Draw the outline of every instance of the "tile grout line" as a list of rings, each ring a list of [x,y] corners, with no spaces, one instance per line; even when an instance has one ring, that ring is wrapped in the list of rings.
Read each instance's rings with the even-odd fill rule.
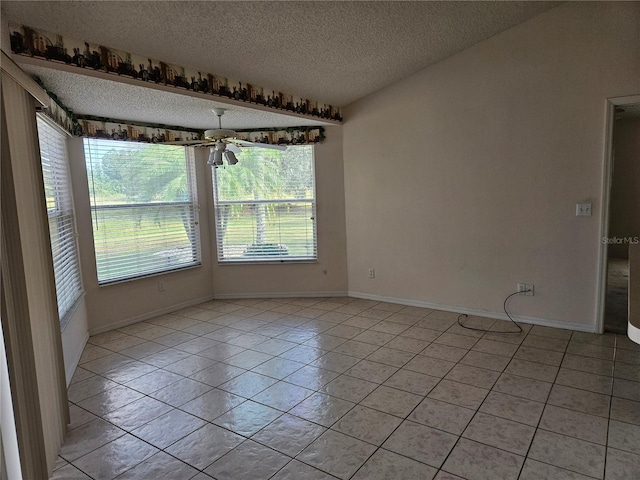
[[[617,354],[617,348],[618,338],[616,334],[615,338],[613,356],[613,366],[611,388],[611,395],[609,405],[609,415],[607,423],[607,432],[605,444],[605,450],[604,467],[603,478],[606,477],[607,467],[607,461],[609,449],[609,437],[611,429],[611,415],[613,404],[614,393],[615,383],[615,369]]]
[[[488,392],[475,410],[473,416],[469,420],[462,431],[457,437],[456,441],[445,457],[439,469],[440,470],[453,474],[452,472],[447,472],[447,470],[442,470],[451,455],[460,442],[461,439],[464,438],[470,440],[463,436],[465,432],[473,421],[479,412],[486,399],[493,390],[493,388],[498,381],[505,370],[508,366],[508,364],[498,373],[500,374],[497,379],[493,382],[492,386],[488,391]],[[473,347],[486,335],[495,324],[495,321],[480,338],[479,336],[476,342],[468,351],[470,352]],[[484,444],[484,445],[504,451],[507,451],[491,445]],[[456,367],[454,366],[447,373],[443,379],[448,375],[448,373]],[[455,365],[463,365],[465,364],[460,364],[460,360]],[[522,343],[524,339],[518,344],[518,348]],[[477,443],[483,444],[481,441]],[[513,452],[506,452],[513,454]],[[509,358],[513,359],[513,356]],[[488,353],[486,352],[480,352],[483,353]],[[444,401],[448,404],[449,402]],[[476,368],[481,368],[480,366]],[[470,441],[475,441],[474,439]]]
[[[535,439],[540,428],[540,424],[547,408],[549,398],[553,390],[553,385],[557,384],[555,382],[559,374],[561,366],[563,362],[567,352],[569,343],[568,342],[563,353],[561,361],[553,381],[545,400],[543,409],[539,417],[530,443],[525,454],[523,463],[518,474],[518,478],[521,476],[527,459],[530,458],[529,455]]]

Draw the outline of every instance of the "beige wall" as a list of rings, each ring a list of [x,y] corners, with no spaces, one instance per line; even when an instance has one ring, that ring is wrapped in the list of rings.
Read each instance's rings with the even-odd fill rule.
[[[213,268],[214,291],[217,298],[258,295],[262,296],[313,295],[332,295],[347,294],[346,244],[343,170],[342,157],[342,127],[325,127],[326,141],[316,145],[314,151],[316,179],[318,248],[318,263],[243,265],[219,265],[214,251]],[[215,244],[215,231],[211,230],[211,243]],[[213,226],[213,211],[210,220]]]
[[[344,149],[349,289],[355,295],[394,298],[456,310],[492,314],[501,312],[504,297],[515,290],[517,281],[535,284],[536,296],[513,299],[511,310],[532,321],[589,330],[595,330],[606,98],[640,93],[640,3],[568,3],[554,9],[430,67],[348,107],[345,112]],[[575,217],[576,202],[593,202],[593,217]],[[376,268],[376,279],[366,278],[369,267]]]
[[[615,122],[614,137],[614,164],[610,206],[610,214],[609,237],[626,238],[640,238],[640,118],[619,119]],[[609,257],[628,258],[628,242],[609,244],[608,253]]]
[[[287,265],[262,265],[218,266],[215,250],[215,234],[210,167],[206,165],[206,150],[196,149],[196,169],[200,207],[200,230],[202,249],[202,266],[106,286],[99,286],[97,281],[88,186],[83,150],[82,139],[71,139],[69,145],[81,260],[89,330],[93,334],[209,299],[215,296],[225,297],[232,296],[318,294],[330,295],[347,292],[345,223],[344,216],[344,192],[341,127],[328,127],[326,131],[327,140],[315,147],[315,153],[318,211],[318,263]],[[158,281],[164,282],[164,292],[159,292]]]

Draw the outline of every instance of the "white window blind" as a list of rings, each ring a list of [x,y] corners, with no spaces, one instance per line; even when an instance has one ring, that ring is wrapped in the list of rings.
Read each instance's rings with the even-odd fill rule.
[[[67,314],[71,309],[82,293],[82,286],[79,266],[72,192],[71,188],[66,135],[41,114],[37,115],[37,123],[42,167],[54,270],[59,316],[63,324]]]
[[[192,150],[179,146],[171,146],[96,139],[85,139],[84,144],[91,202],[98,281],[102,284],[164,272],[201,264],[197,198],[193,154]]]
[[[222,262],[307,261],[317,259],[315,182],[313,146],[289,146],[285,152],[255,148],[247,148],[240,154],[236,165],[213,168],[214,200],[215,206],[218,260]]]

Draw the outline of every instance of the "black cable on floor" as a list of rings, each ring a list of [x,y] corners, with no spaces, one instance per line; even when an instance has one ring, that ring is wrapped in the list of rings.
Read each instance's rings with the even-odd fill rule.
[[[517,331],[504,331],[490,330],[466,326],[460,321],[463,317],[467,318],[469,316],[467,314],[463,314],[459,315],[457,319],[457,323],[463,328],[488,333],[519,333],[524,332],[522,328],[510,315],[507,310],[507,302],[512,296],[520,294],[526,294],[528,291],[519,291],[511,294],[506,297],[503,304],[503,308],[505,313],[511,321],[515,324],[518,329]]]

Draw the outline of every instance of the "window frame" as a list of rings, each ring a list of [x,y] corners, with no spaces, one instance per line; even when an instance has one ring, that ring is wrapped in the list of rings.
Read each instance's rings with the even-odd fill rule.
[[[94,257],[96,268],[96,279],[100,287],[129,282],[146,278],[199,267],[202,265],[202,255],[200,221],[200,206],[198,200],[197,175],[195,169],[195,158],[193,150],[184,146],[185,164],[188,192],[186,200],[174,201],[138,202],[96,205],[92,174],[89,165],[91,161],[87,152],[87,146],[93,141],[105,141],[112,142],[116,145],[125,145],[130,142],[101,138],[84,138],[83,145],[85,152],[85,163],[87,170],[89,185],[91,217],[94,248]],[[98,211],[117,210],[125,210],[140,208],[146,208],[152,211],[160,212],[177,207],[186,207],[190,211],[193,240],[192,248],[193,254],[193,260],[185,263],[180,263],[146,271],[139,271],[133,274],[116,276],[100,279],[100,273],[98,265],[98,256],[96,246],[96,216]],[[153,217],[153,213],[148,213],[147,218]],[[147,146],[147,144],[135,144],[139,146]],[[150,143],[149,146],[158,144]]]
[[[314,144],[307,145],[288,145],[288,149],[300,147],[309,147],[311,154],[311,170],[313,178],[312,198],[283,198],[263,200],[250,199],[244,200],[220,200],[216,172],[218,168],[234,168],[234,166],[211,166],[211,172],[213,195],[214,218],[215,246],[217,262],[220,266],[240,265],[297,264],[318,264],[318,231],[317,208],[317,194],[315,152]],[[243,205],[247,206],[256,205],[300,204],[305,203],[310,205],[313,233],[312,237],[313,243],[313,256],[305,257],[272,256],[255,258],[249,257],[239,257],[223,258],[224,246],[220,244],[219,225],[219,208],[224,205]],[[242,156],[237,160],[242,163]]]

